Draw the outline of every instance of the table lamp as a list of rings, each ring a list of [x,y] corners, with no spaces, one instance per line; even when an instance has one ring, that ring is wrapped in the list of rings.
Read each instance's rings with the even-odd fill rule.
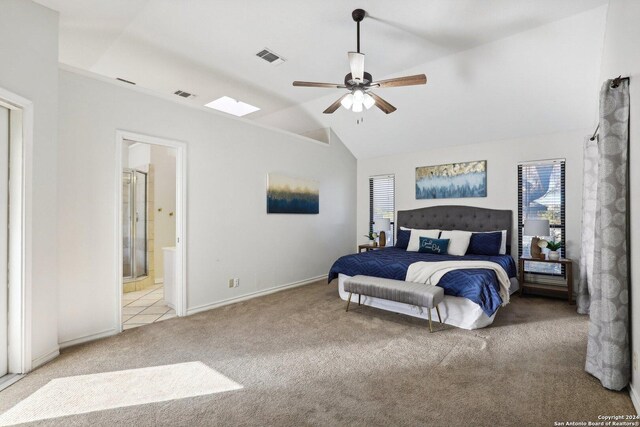
[[[530,251],[532,258],[543,259],[546,258],[538,245],[541,237],[549,236],[550,232],[549,221],[545,219],[526,219],[524,222],[524,226],[523,235],[532,236]]]
[[[386,233],[390,227],[390,219],[386,218],[380,218],[375,220],[373,230],[378,233],[379,237],[379,246],[386,246],[386,239],[387,241]]]

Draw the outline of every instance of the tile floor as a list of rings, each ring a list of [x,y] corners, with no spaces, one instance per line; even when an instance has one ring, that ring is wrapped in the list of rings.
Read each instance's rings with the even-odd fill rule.
[[[156,322],[172,318],[176,316],[175,311],[166,305],[163,298],[163,284],[157,284],[146,289],[139,291],[124,293],[122,301],[123,306],[122,311],[122,321],[124,330],[130,329]]]

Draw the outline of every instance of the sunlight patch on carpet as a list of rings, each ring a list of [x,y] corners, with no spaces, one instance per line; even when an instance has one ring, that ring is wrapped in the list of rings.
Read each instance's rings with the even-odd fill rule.
[[[211,394],[240,389],[242,386],[200,362],[189,362],[176,364],[102,373],[61,378],[53,380],[0,416],[0,425],[10,425],[91,412]]]

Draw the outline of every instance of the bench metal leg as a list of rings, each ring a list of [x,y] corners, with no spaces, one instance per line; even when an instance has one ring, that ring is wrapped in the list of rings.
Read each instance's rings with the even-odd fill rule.
[[[436,309],[439,321],[439,323],[443,324],[442,323],[441,317],[438,305],[435,306]]]
[[[346,312],[348,312],[349,306],[351,299],[352,293],[349,293],[348,300],[347,298]]]
[[[428,310],[428,314],[429,328],[431,333],[433,332],[432,325],[431,309]]]
[[[361,303],[361,294],[358,294],[358,304],[360,307]]]

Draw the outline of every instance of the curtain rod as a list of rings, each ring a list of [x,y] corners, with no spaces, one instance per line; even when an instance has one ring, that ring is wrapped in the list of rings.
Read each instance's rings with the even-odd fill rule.
[[[631,79],[628,77],[617,76],[619,77],[612,79],[611,87],[613,88],[617,88],[621,82],[625,80],[629,81]]]
[[[619,76],[615,78],[613,78],[611,84],[611,88],[617,88],[620,84],[621,82],[625,80],[630,81],[630,77],[625,77]],[[598,134],[599,126],[599,122],[591,138],[589,139],[593,142]]]

